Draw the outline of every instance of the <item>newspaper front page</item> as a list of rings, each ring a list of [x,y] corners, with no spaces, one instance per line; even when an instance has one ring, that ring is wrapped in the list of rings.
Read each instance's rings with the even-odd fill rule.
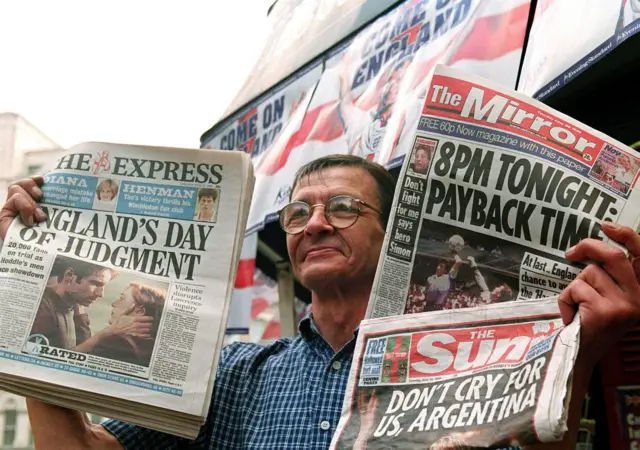
[[[448,450],[468,448],[505,448],[560,440],[567,428],[566,410],[570,399],[569,380],[578,349],[579,335],[579,315],[567,326],[563,326],[555,296],[541,300],[531,300],[450,311],[443,311],[365,320],[360,327],[354,353],[353,368],[348,381],[341,419],[331,445],[331,449],[417,449]]]
[[[47,215],[46,221],[28,228],[19,219],[13,222],[0,253],[0,356],[3,374],[26,379],[24,386],[45,382],[86,391],[88,395],[103,394],[198,416],[206,415],[225,323],[239,249],[246,216],[244,204],[247,193],[241,181],[248,175],[243,156],[232,152],[209,152],[97,143],[85,143],[71,149],[44,178],[42,209]],[[150,328],[143,334],[135,332],[138,317],[145,317]]]
[[[607,240],[601,228],[602,221],[610,221],[637,228],[640,200],[636,182],[640,166],[640,159],[630,148],[530,98],[454,69],[439,66],[434,73],[413,143],[402,169],[367,313],[368,318],[468,307],[519,299],[537,299],[557,295],[579,274],[583,266],[564,260],[565,251],[586,237]]]

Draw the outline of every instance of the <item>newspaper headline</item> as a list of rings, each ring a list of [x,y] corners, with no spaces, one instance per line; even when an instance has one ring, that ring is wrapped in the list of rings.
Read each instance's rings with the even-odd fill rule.
[[[455,314],[440,312],[366,321],[361,326],[341,424],[338,429],[335,448],[386,448],[390,445],[403,448],[428,445],[450,440],[473,447],[522,445],[559,439],[565,426],[563,416],[545,415],[551,406],[562,412],[567,396],[567,382],[577,350],[579,319],[566,327],[562,325],[555,297],[534,303],[523,301],[514,306],[494,305],[459,311]]]

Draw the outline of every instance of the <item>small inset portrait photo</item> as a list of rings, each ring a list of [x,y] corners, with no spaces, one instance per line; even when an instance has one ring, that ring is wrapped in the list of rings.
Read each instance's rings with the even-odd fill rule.
[[[216,221],[219,199],[220,194],[219,189],[207,188],[201,188],[197,190],[197,201],[193,220],[197,221],[214,222]]]
[[[437,144],[437,141],[421,138],[417,138],[413,149],[409,166],[407,172],[408,174],[423,177],[425,177],[428,171],[431,160]]]
[[[589,174],[592,177],[608,185],[622,195],[627,195],[633,186],[640,167],[640,159],[608,144],[605,144],[599,153],[594,165]]]
[[[106,178],[100,178],[96,187],[95,196],[92,209],[96,210],[107,211],[114,211],[117,200],[119,189],[119,181],[117,180]]]

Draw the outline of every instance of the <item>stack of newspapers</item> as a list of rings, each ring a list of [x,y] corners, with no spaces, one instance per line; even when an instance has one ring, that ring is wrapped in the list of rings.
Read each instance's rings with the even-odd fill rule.
[[[509,447],[561,440],[565,433],[573,367],[579,345],[579,316],[571,324],[562,321],[556,297],[580,274],[585,265],[571,263],[564,258],[565,251],[586,237],[608,241],[601,224],[607,220],[637,229],[640,221],[638,181],[640,158],[631,148],[529,97],[452,68],[438,66],[433,75],[412,142],[402,167],[366,316],[360,326],[342,414],[331,448],[348,449]]]
[[[42,207],[48,219],[29,228],[18,218],[12,224],[0,252],[0,388],[9,392],[191,438],[195,437],[206,420],[254,184],[252,164],[246,153],[97,143],[76,145],[63,155],[44,177]]]

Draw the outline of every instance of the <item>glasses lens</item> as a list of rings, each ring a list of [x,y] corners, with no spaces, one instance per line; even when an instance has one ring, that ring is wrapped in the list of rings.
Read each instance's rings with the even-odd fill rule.
[[[354,198],[346,196],[339,196],[331,199],[326,206],[326,212],[329,223],[336,228],[345,228],[350,226],[357,220],[359,213],[359,206]]]
[[[310,207],[306,203],[300,202],[294,202],[284,207],[280,215],[280,220],[281,226],[285,232],[294,234],[303,231],[309,219],[310,213]]]

